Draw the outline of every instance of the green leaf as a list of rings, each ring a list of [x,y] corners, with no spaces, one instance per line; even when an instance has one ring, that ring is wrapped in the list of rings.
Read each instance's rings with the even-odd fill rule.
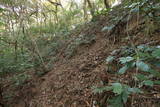
[[[123,92],[123,88],[121,84],[119,83],[114,83],[112,84],[113,90],[113,92],[117,94],[121,94]]]
[[[121,68],[120,69],[118,72],[120,74],[124,74],[128,68],[128,66],[126,65]]]
[[[119,58],[121,63],[124,64],[128,62],[135,60],[134,59],[134,58],[129,56],[127,57],[123,57]]]
[[[108,31],[112,30],[115,26],[116,25],[112,25],[110,26],[105,26],[102,30],[102,32],[108,30]]]
[[[108,56],[106,60],[108,62],[112,62],[114,60],[114,56]]]
[[[119,95],[114,97],[113,98],[108,100],[109,104],[110,104],[109,107],[123,107],[123,102],[122,97],[123,96]]]
[[[124,103],[126,103],[129,95],[129,93],[126,89],[125,91],[123,91],[122,95],[122,99]]]
[[[2,12],[6,10],[2,8],[1,9],[0,7],[0,12]]]
[[[142,74],[137,74],[136,77],[137,79],[141,81],[149,79],[144,75]]]
[[[136,64],[136,65],[140,70],[145,71],[149,71],[150,68],[147,63],[146,65],[145,63],[141,61],[137,61]]]
[[[154,84],[160,85],[160,81],[154,81]]]
[[[152,52],[152,56],[157,57],[155,58],[160,58],[160,49],[156,49],[156,50]]]
[[[0,26],[4,25],[4,24],[0,19]]]
[[[154,60],[153,65],[160,68],[160,61],[155,61]]]
[[[140,2],[135,2],[137,3],[131,3],[133,4],[129,5],[129,8],[133,8],[140,4]]]
[[[146,52],[147,53],[142,52],[138,52],[138,56],[141,58],[146,59],[150,58],[152,56],[150,54]]]
[[[95,93],[101,93],[105,91],[109,91],[112,90],[112,87],[107,86],[103,87],[96,87],[94,86],[92,87],[93,93],[97,94]]]
[[[145,80],[147,81],[143,81],[143,83],[144,85],[153,87],[154,83],[154,82],[150,80]]]
[[[148,15],[153,18],[155,16],[150,12]]]
[[[140,50],[143,50],[145,47],[145,45],[140,45],[136,47]]]
[[[128,91],[132,93],[142,93],[142,91],[138,88],[128,88]]]
[[[139,7],[136,7],[132,9],[131,8],[131,12],[136,12],[134,13],[139,12]]]
[[[155,76],[156,77],[160,77],[160,72],[159,72],[155,70],[151,69],[147,72],[149,72]]]

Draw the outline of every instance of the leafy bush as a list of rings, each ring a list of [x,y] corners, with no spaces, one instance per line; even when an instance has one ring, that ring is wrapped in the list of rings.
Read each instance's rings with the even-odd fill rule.
[[[10,73],[17,72],[22,72],[26,69],[32,67],[33,67],[33,65],[30,61],[30,59],[29,54],[25,53],[26,54],[23,54],[20,52],[17,53],[18,60],[17,58],[16,60],[14,55],[13,57],[14,52],[13,54],[14,51],[11,49],[7,49],[9,50],[3,50],[3,53],[0,54],[2,54],[0,60],[1,60],[0,63],[1,68],[0,69],[0,74]]]
[[[110,106],[113,107],[123,107],[123,104],[127,102],[128,97],[132,94],[138,93],[142,93],[142,91],[138,88],[132,88],[129,86],[124,84],[118,83],[112,83],[111,86],[105,86],[100,88],[94,87],[93,88],[93,92],[96,93],[101,93],[106,91],[110,91],[114,93],[115,95],[116,96],[108,100]]]
[[[148,91],[144,89],[143,86],[153,87],[155,85],[159,85],[160,83],[160,70],[159,72],[160,64],[160,50],[159,46],[153,46],[142,45],[138,46],[136,48],[124,47],[119,50],[119,56],[113,55],[117,51],[113,51],[112,54],[112,56],[108,56],[108,57],[106,60],[108,64],[108,66],[114,61],[121,64],[122,66],[116,73],[115,75],[118,75],[127,74],[127,71],[129,71],[133,73],[132,77],[134,78],[136,84],[134,86],[132,85],[130,86],[122,83],[118,83],[116,82],[111,84],[111,86],[104,86],[99,88],[95,87],[93,88],[93,92],[96,93],[102,93],[106,91],[112,91],[115,95],[114,97],[109,100],[108,99],[109,104],[113,106],[114,107],[119,104],[119,107],[123,107],[123,104],[125,104],[130,94],[141,93],[144,91]]]

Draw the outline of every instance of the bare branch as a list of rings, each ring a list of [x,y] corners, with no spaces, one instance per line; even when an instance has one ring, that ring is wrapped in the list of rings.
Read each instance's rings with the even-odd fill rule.
[[[61,6],[62,8],[62,5],[60,3],[54,2],[50,0],[47,1],[56,6]]]

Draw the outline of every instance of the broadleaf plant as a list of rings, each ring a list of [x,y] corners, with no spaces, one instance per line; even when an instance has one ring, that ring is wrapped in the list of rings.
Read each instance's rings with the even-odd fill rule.
[[[126,102],[131,94],[140,94],[144,92],[142,91],[147,91],[143,88],[144,86],[148,87],[152,87],[157,84],[158,86],[160,83],[160,81],[158,80],[154,80],[154,77],[159,78],[160,78],[160,73],[158,70],[160,66],[160,60],[159,62],[160,55],[160,51],[159,47],[155,46],[140,45],[135,48],[131,47],[123,48],[121,50],[121,57],[118,58],[117,56],[110,56],[106,58],[106,61],[109,67],[112,62],[116,62],[121,64],[121,67],[116,71],[118,72],[114,74],[117,75],[127,74],[128,71],[137,74],[132,76],[134,79],[136,83],[135,87],[127,85],[123,83],[118,82],[114,82],[106,86],[97,88],[98,87],[94,87],[93,92],[96,93],[102,93],[106,91],[108,91],[114,93],[114,97],[113,95],[107,102],[109,106],[110,107],[123,107]]]

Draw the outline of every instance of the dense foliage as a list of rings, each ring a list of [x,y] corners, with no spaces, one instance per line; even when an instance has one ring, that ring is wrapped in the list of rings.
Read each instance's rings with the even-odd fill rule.
[[[134,35],[127,33],[127,37],[130,42],[130,46],[125,46],[119,49],[113,51],[110,56],[107,57],[106,62],[108,70],[107,72],[109,73],[113,73],[114,72],[117,77],[118,77],[115,82],[111,83],[109,83],[106,87],[105,85],[101,87],[93,87],[93,91],[95,94],[98,93],[112,92],[113,94],[110,99],[106,99],[106,103],[112,107],[122,107],[126,105],[127,105],[127,101],[130,100],[132,104],[133,102],[134,96],[139,95],[144,95],[148,93],[152,93],[147,89],[151,89],[155,86],[160,84],[160,74],[159,70],[160,64],[159,60],[160,56],[160,49],[159,45],[157,46],[150,46],[146,44],[144,44],[137,46],[134,43],[131,39]],[[127,4],[123,4],[125,9],[129,10],[128,11],[127,15],[131,16],[134,14],[138,15],[139,17],[143,16],[145,25],[144,29],[142,28],[145,35],[151,37],[153,33],[154,32],[159,29],[160,21],[160,17],[159,15],[160,5],[159,1],[141,0],[133,2],[124,2]],[[116,25],[119,21],[120,20],[124,20],[120,17],[119,17],[116,23],[109,26],[106,26],[101,30],[111,32],[116,26]],[[117,71],[113,71],[112,68],[116,66],[117,69],[118,67]],[[130,76],[131,75],[130,79],[128,80],[126,77]],[[130,18],[132,17],[128,17],[128,21]],[[132,83],[129,83],[129,81],[132,81]],[[127,28],[125,29],[128,29],[128,25]]]

